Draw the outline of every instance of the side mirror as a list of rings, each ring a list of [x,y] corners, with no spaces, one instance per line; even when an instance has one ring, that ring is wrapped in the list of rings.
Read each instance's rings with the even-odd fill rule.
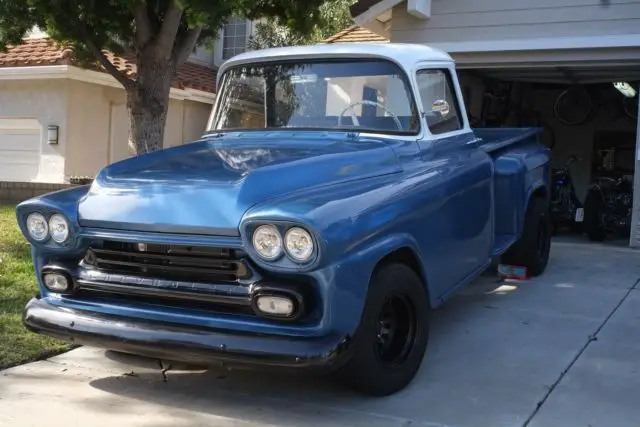
[[[445,100],[435,100],[432,104],[432,111],[437,112],[439,112],[443,118],[447,117],[450,111],[450,107],[449,103]]]

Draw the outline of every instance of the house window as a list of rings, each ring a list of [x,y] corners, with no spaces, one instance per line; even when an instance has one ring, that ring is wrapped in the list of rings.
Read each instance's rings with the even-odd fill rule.
[[[225,24],[223,31],[223,44],[222,55],[223,59],[228,59],[235,55],[242,53],[246,50],[247,40],[247,21],[244,19],[233,17]]]

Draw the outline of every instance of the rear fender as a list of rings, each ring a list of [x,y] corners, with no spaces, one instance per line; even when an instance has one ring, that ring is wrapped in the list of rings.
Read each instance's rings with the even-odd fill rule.
[[[531,199],[536,192],[543,190],[547,204],[549,201],[551,178],[548,149],[536,144],[530,144],[515,148],[496,158],[495,162],[496,220],[496,234],[521,235],[525,215]]]

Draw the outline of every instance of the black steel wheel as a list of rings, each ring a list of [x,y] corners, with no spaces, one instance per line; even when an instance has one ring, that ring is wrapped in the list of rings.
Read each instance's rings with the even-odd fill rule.
[[[370,284],[366,303],[358,330],[354,337],[351,358],[339,372],[339,378],[352,388],[360,392],[374,396],[385,396],[396,392],[404,388],[411,382],[419,368],[425,353],[428,340],[429,314],[430,306],[426,290],[422,281],[412,269],[402,264],[392,263],[383,266],[375,273]]]
[[[376,334],[378,341],[374,349],[376,356],[380,363],[390,366],[397,366],[403,363],[415,343],[416,335],[416,318],[415,309],[413,305],[406,295],[392,295],[387,298],[380,312],[378,322],[378,328]]]

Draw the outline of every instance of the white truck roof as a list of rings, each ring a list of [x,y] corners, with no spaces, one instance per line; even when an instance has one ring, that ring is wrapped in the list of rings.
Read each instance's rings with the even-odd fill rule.
[[[338,44],[319,44],[265,49],[246,52],[233,57],[224,63],[220,68],[218,75],[218,81],[228,67],[249,62],[305,59],[330,58],[377,58],[390,60],[396,63],[406,70],[411,69],[416,62],[453,62],[451,56],[444,52],[422,44],[388,43],[340,43]]]

